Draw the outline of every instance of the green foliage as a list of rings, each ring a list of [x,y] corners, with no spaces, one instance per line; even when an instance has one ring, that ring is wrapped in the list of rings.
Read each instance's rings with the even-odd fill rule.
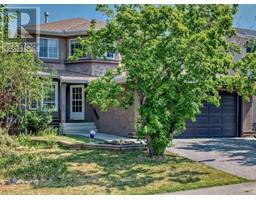
[[[5,134],[0,134],[0,157],[6,156],[11,154],[13,152],[14,148],[15,148],[19,145],[16,140],[15,140],[11,137]]]
[[[31,144],[31,139],[28,135],[24,134],[19,134],[19,135],[15,137],[15,139],[17,142],[19,146],[30,146]],[[9,137],[11,138],[10,135]]]
[[[50,127],[44,130],[40,131],[39,132],[37,135],[44,136],[46,136],[47,140],[47,146],[51,147],[55,147],[54,146],[56,142],[56,137],[58,134],[58,130],[59,129]]]
[[[39,136],[57,136],[58,134],[58,129],[56,128],[51,127],[47,127],[46,129],[41,130],[36,134]]]
[[[44,132],[53,131],[50,129],[48,129],[50,122],[51,124],[52,119],[51,112],[47,111],[47,112],[39,110],[34,110],[30,111],[27,111],[25,117],[24,115],[23,123],[23,127],[26,127],[30,133],[37,134],[42,134],[42,132]]]
[[[0,46],[0,87],[0,125],[5,128],[6,128],[7,132],[15,125],[17,125],[21,122],[24,115],[24,111],[26,108],[26,103],[25,98],[30,97],[31,100],[36,101],[41,99],[43,94],[47,94],[51,84],[50,79],[52,77],[46,78],[41,78],[36,74],[40,68],[42,64],[40,60],[36,58],[34,52],[30,51],[25,52],[21,52],[5,51],[4,44],[1,39]],[[3,21],[2,14],[4,6],[2,5],[0,8],[0,22]],[[22,41],[17,40],[16,43],[18,46],[21,45]],[[2,35],[4,30],[0,28],[0,35]]]
[[[109,72],[103,77],[89,83],[87,90],[89,102],[105,110],[110,106],[129,106],[132,102],[131,94],[136,94],[140,103],[137,135],[141,138],[147,138],[151,155],[161,155],[173,137],[183,131],[187,120],[194,120],[205,102],[211,103],[218,106],[220,98],[219,89],[224,88],[231,92],[236,90],[246,101],[256,91],[255,82],[256,65],[255,54],[247,54],[240,62],[234,62],[234,56],[240,49],[237,45],[229,41],[227,37],[235,37],[235,30],[232,25],[233,17],[237,10],[237,6],[225,5],[162,5],[158,6],[150,5],[116,5],[112,11],[108,6],[101,6],[97,7],[109,17],[106,26],[99,30],[95,30],[95,23],[92,24],[87,37],[79,40],[84,50],[81,55],[88,53],[96,57],[103,55],[106,51],[119,52],[122,58],[118,71]],[[126,86],[123,87],[113,79],[118,74],[126,74]],[[235,76],[229,75],[233,69]],[[79,54],[72,58],[78,58]]]

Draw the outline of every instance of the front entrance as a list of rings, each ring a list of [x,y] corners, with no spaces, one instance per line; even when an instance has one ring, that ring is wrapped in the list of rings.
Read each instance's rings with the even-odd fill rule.
[[[85,119],[84,110],[84,86],[82,85],[71,85],[70,88],[70,119],[73,120],[83,120]]]

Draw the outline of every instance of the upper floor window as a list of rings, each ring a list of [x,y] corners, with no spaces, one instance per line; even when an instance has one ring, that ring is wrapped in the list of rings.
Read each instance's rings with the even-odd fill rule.
[[[74,54],[76,49],[81,49],[82,47],[76,39],[70,39],[69,42],[69,56],[75,55]]]
[[[105,57],[108,59],[114,60],[115,58],[115,53],[108,51],[110,52],[106,52]]]
[[[40,58],[44,58],[57,59],[58,57],[58,39],[42,38],[40,38],[39,41],[39,56]]]

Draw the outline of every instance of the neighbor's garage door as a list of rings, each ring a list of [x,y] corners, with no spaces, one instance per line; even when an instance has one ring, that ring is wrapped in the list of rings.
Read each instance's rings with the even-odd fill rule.
[[[233,137],[237,136],[237,95],[233,94],[225,93],[221,93],[221,103],[219,107],[214,106],[209,104],[205,104],[201,111],[201,114],[199,114],[195,123],[190,122],[192,121],[187,122],[186,131],[178,137],[185,138],[191,138],[195,137],[199,138],[210,137]]]

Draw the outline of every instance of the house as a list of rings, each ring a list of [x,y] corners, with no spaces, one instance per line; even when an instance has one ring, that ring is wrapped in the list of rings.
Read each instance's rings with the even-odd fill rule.
[[[106,52],[106,59],[94,59],[88,55],[76,61],[71,61],[67,58],[74,53],[74,49],[79,47],[76,38],[79,36],[86,37],[86,32],[90,25],[90,21],[79,18],[74,18],[55,22],[45,23],[40,25],[40,35],[37,39],[39,45],[37,51],[38,57],[43,61],[44,65],[39,73],[40,76],[48,76],[51,71],[55,69],[56,73],[53,79],[53,83],[55,89],[45,103],[54,108],[53,119],[53,124],[61,126],[63,132],[72,134],[89,132],[91,129],[95,129],[99,132],[109,133],[124,136],[133,137],[135,132],[137,103],[135,103],[128,110],[110,108],[107,112],[102,112],[97,108],[91,106],[86,100],[86,96],[85,89],[89,81],[96,79],[104,74],[108,68],[116,68],[120,61],[120,55],[114,52]],[[243,102],[241,98],[235,93],[230,94],[224,91],[220,91],[222,98],[219,109],[207,103],[203,108],[202,112],[197,118],[195,123],[187,122],[187,130],[180,136],[185,138],[192,137],[229,137],[252,136],[253,133],[252,128],[256,113],[253,113],[254,102],[253,97],[249,103]],[[248,38],[246,30],[238,29],[238,35],[233,39],[242,47]],[[96,21],[96,28],[100,29],[104,26],[104,22]],[[38,107],[38,104],[31,104],[29,108],[34,109]],[[238,60],[245,52],[240,55],[236,55]],[[31,34],[33,34],[33,27],[30,28]],[[125,83],[120,80],[120,84]],[[256,35],[255,31],[252,35]]]
[[[90,132],[90,130],[95,129],[99,132],[109,133],[126,136],[133,136],[135,131],[135,105],[126,110],[118,109],[111,109],[106,112],[102,112],[98,109],[93,107],[86,102],[86,96],[85,89],[89,81],[101,76],[110,68],[115,68],[119,64],[120,58],[118,54],[111,52],[106,52],[106,59],[100,59],[94,60],[91,56],[86,56],[76,61],[72,61],[68,60],[69,56],[73,55],[74,49],[78,47],[78,43],[75,39],[79,36],[83,37],[86,36],[86,30],[90,27],[90,22],[91,21],[79,18],[75,18],[49,23],[40,24],[40,35],[37,39],[38,46],[37,51],[37,56],[44,62],[42,69],[38,74],[41,76],[49,76],[52,71],[55,75],[53,80],[54,88],[53,92],[44,104],[49,106],[55,110],[53,113],[53,125],[60,125],[63,132],[72,134],[84,132]],[[100,28],[104,26],[104,22],[96,21],[96,28]],[[30,109],[36,109],[41,105],[37,104],[30,104]],[[33,35],[36,27],[29,27],[30,34]]]

